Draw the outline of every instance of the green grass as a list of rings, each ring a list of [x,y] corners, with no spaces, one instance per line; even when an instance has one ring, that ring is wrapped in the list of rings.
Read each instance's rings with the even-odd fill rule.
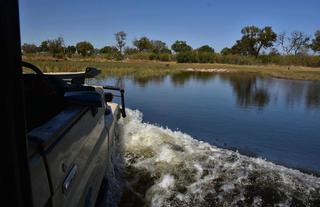
[[[199,69],[225,69],[229,72],[240,73],[251,73],[263,76],[268,76],[291,79],[310,80],[320,80],[320,68],[316,68],[297,66],[289,66],[266,65],[260,65],[256,66],[248,65],[215,64],[184,63],[148,61],[133,61],[125,62],[105,61],[102,59],[82,59],[60,60],[39,60],[24,58],[24,59],[38,66],[45,72],[62,72],[67,71],[71,72],[78,71],[82,71],[89,66],[95,67],[101,69],[104,74],[112,76],[134,76],[140,78],[162,76],[168,74],[177,73],[188,68]]]

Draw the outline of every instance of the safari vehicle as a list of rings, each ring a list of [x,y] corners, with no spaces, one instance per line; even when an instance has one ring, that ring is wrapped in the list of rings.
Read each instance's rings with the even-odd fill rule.
[[[2,61],[3,67],[2,96],[1,100],[3,124],[1,150],[1,186],[4,191],[1,195],[1,199],[4,204],[11,206],[94,206],[100,189],[103,185],[106,172],[110,162],[110,154],[113,141],[116,134],[115,128],[116,122],[121,115],[125,118],[124,89],[117,87],[103,86],[90,86],[85,84],[85,79],[98,74],[98,69],[88,68],[85,72],[75,73],[43,74],[36,66],[21,61],[21,54],[19,28],[18,4],[16,0],[5,0],[0,3],[0,11],[2,32],[0,39],[4,53]],[[122,104],[121,109],[116,103],[112,103],[113,93],[106,93],[105,89],[120,92]],[[22,67],[31,69],[34,73],[22,73]]]
[[[98,74],[99,70],[92,68],[87,68],[85,72],[71,73],[57,73],[43,74],[40,69],[30,63],[22,62],[22,67],[32,69],[34,73],[23,73],[27,128],[27,134],[29,149],[28,155],[30,163],[31,182],[34,206],[73,206],[94,206],[103,179],[106,175],[106,168],[111,164],[110,154],[115,134],[115,124],[121,113],[125,117],[124,102],[121,110],[116,103],[111,103],[114,94],[104,92],[104,89],[119,90],[123,102],[124,100],[124,89],[108,86],[90,86],[84,84],[85,78],[91,78]]]

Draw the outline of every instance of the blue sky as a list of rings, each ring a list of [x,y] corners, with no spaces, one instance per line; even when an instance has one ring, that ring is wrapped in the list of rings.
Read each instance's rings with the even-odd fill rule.
[[[320,30],[320,0],[156,0],[57,0],[53,1],[35,0],[20,0],[20,18],[22,43],[33,43],[38,44],[43,40],[55,38],[59,36],[63,36],[67,45],[71,45],[84,40],[92,42],[95,47],[100,48],[106,45],[114,44],[114,33],[121,30],[127,32],[127,45],[132,45],[132,40],[145,35],[151,39],[156,39],[164,41],[170,46],[176,40],[184,40],[194,48],[207,44],[211,45],[218,51],[227,46],[232,46],[236,40],[241,37],[240,31],[245,25],[272,26],[275,32],[291,32],[295,30],[303,31],[312,36],[316,30]]]

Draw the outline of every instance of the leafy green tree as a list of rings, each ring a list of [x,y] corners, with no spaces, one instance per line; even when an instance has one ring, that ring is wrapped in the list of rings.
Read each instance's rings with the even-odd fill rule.
[[[311,48],[315,53],[320,52],[320,30],[319,30],[317,31],[316,31],[314,39],[313,39],[311,44]]]
[[[27,54],[28,53],[36,53],[40,50],[39,49],[35,44],[30,44],[24,43],[21,48],[22,48],[22,52]]]
[[[205,46],[202,46],[197,49],[196,50],[193,54],[194,56],[195,54],[197,55],[196,60],[200,63],[212,63],[214,60],[214,49],[211,47],[207,45],[203,45]]]
[[[65,47],[64,40],[62,37],[58,37],[58,38],[50,40],[47,40],[48,47],[48,51],[52,54],[53,57],[64,56],[65,51],[64,48]]]
[[[211,47],[207,45],[205,45],[200,47],[196,50],[200,53],[214,53],[214,48]]]
[[[76,46],[77,52],[83,56],[89,56],[93,54],[94,52],[94,48],[92,44],[90,42],[86,41],[83,41],[76,44]]]
[[[119,50],[120,54],[124,53],[123,52],[123,49],[126,43],[125,44],[126,36],[127,36],[125,32],[121,31],[119,33],[118,31],[115,35],[116,41],[116,43],[117,41],[116,46]]]
[[[235,44],[231,47],[230,52],[232,54],[237,54],[246,56],[254,54],[253,53],[252,49],[250,49],[249,42],[246,40],[237,40]]]
[[[176,59],[178,63],[194,63],[198,62],[198,56],[196,52],[192,51],[183,51],[185,52],[180,52],[176,55]]]
[[[66,52],[66,53],[70,54],[74,54],[76,51],[76,47],[72,45],[71,46],[67,46],[65,50]]]
[[[171,55],[168,53],[160,53],[159,56],[159,60],[162,61],[169,61],[171,59]]]
[[[198,52],[197,57],[198,62],[201,63],[213,63],[214,61],[214,53],[210,52]]]
[[[76,51],[76,47],[72,45],[71,46],[67,46],[65,49],[65,52],[68,57],[72,57],[73,53],[74,55]]]
[[[277,39],[277,35],[272,29],[272,27],[268,26],[265,27],[259,31],[256,46],[256,57],[260,55],[259,54],[262,48],[266,49],[272,47]]]
[[[172,51],[168,48],[164,48],[160,50],[161,55],[162,54],[166,54],[171,55],[172,53]]]
[[[220,53],[223,55],[227,55],[231,54],[231,49],[227,47],[226,47],[222,49]]]
[[[177,53],[183,52],[187,52],[192,51],[192,47],[188,45],[187,45],[186,41],[181,41],[177,40],[176,42],[172,44],[171,49]]]
[[[232,48],[232,53],[244,55],[256,55],[256,52],[255,47],[257,43],[258,35],[260,30],[258,27],[254,26],[246,26],[248,27],[244,27],[241,31],[242,35],[242,38],[241,39],[236,41],[236,43]]]
[[[251,55],[257,57],[258,57],[262,48],[266,49],[272,47],[274,43],[277,39],[277,35],[272,29],[269,25],[261,29],[255,26],[246,26],[241,30],[242,36],[242,38],[236,42],[236,43],[232,48],[232,53],[235,53],[243,55]]]
[[[139,53],[139,50],[137,48],[133,48],[127,47],[124,49],[124,54],[126,55],[130,55]]]
[[[153,45],[149,38],[148,38],[144,36],[144,37],[139,38],[141,39],[136,39],[133,41],[133,45],[140,51],[138,52],[143,52],[152,50],[153,49]]]
[[[155,60],[159,59],[159,55],[155,53],[154,54],[153,52],[149,54],[149,60]]]
[[[169,53],[169,49],[167,47],[165,42],[158,40],[152,40],[151,42],[152,44],[153,52],[158,54],[161,53]],[[171,51],[170,52],[171,54]]]
[[[102,53],[107,54],[107,53],[111,54],[114,53],[118,53],[119,51],[117,47],[110,46],[106,46],[102,48],[101,48],[99,52]]]
[[[40,52],[49,52],[48,41],[49,40],[44,40],[46,41],[42,41],[39,47]]]

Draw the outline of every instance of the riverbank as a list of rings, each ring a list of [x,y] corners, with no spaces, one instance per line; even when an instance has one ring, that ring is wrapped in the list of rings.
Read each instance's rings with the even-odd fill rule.
[[[28,61],[38,66],[45,72],[80,71],[84,70],[88,66],[96,67],[102,70],[103,73],[107,75],[118,76],[134,75],[138,77],[151,77],[186,71],[222,73],[230,72],[235,73],[251,73],[263,76],[270,76],[278,78],[305,80],[320,80],[320,68],[305,67],[299,66],[288,66],[266,65],[258,65],[254,66],[250,65],[214,64],[204,64],[182,63],[169,62],[147,61],[125,61],[121,62],[109,61],[97,61],[93,59],[47,60],[40,60],[24,58],[25,61]]]

